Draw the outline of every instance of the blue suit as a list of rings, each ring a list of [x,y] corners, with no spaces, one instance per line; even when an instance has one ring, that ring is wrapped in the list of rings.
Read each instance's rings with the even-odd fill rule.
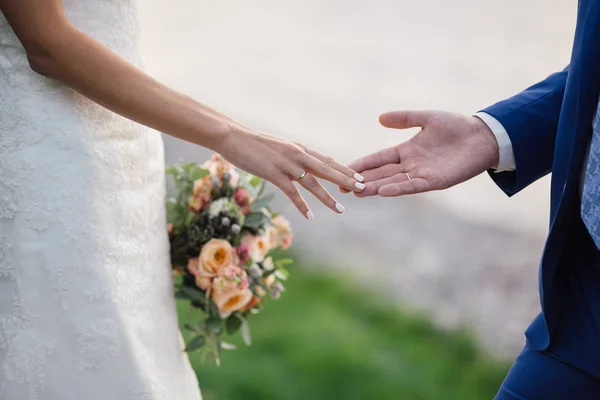
[[[542,311],[527,330],[528,347],[523,352],[551,357],[594,380],[600,381],[600,256],[581,221],[579,191],[580,175],[587,147],[592,137],[592,122],[597,110],[600,91],[600,0],[579,0],[577,24],[570,63],[567,67],[513,97],[493,105],[483,111],[496,118],[505,128],[511,140],[515,159],[516,171],[491,174],[492,178],[510,197],[552,171],[550,229],[541,262],[539,280]],[[600,399],[600,388],[591,398]],[[548,395],[543,399],[562,398]],[[522,398],[505,396],[500,398]],[[527,358],[523,353],[520,358]]]

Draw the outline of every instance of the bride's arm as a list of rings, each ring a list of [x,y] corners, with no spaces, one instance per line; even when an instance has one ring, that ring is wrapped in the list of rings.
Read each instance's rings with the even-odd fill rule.
[[[253,174],[263,177],[277,186],[290,198],[301,212],[310,219],[312,215],[306,203],[291,181],[297,179],[306,169],[311,175],[302,180],[302,185],[333,210],[340,213],[336,202],[317,181],[312,175],[328,180],[349,190],[358,191],[365,187],[354,178],[363,179],[347,167],[330,158],[299,145],[277,138],[252,131],[224,115],[158,82],[70,24],[64,14],[62,0],[0,0],[0,8],[24,46],[32,69],[40,74],[62,82],[82,94],[116,113],[147,126],[173,136],[208,148],[218,152],[237,166]]]

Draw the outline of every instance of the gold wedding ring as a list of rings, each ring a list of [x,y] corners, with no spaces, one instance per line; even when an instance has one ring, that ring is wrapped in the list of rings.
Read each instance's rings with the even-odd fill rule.
[[[305,171],[299,176],[298,181],[299,182],[301,182],[307,174],[307,171]]]

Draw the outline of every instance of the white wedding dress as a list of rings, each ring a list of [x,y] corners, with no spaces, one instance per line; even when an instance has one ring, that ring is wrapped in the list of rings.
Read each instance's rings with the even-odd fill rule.
[[[197,400],[201,398],[196,377],[182,348],[173,294],[164,206],[164,156],[160,134],[117,116],[64,86],[30,71],[23,47],[0,12],[0,400]],[[131,62],[139,65],[137,8],[135,0],[64,0],[65,12],[73,24]]]

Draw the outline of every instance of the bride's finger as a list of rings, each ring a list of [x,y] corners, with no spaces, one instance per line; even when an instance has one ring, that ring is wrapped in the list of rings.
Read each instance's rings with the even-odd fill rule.
[[[362,192],[356,193],[358,197],[365,197],[375,195],[377,194],[377,189],[373,190],[373,182],[381,180],[390,177],[402,172],[406,167],[401,164],[387,164],[380,167],[368,170],[362,173],[365,179],[364,184],[365,182],[366,188]],[[339,188],[342,193],[348,193],[347,189]]]
[[[360,174],[346,165],[338,161],[332,157],[328,156],[317,151],[298,144],[300,146],[305,150],[305,152],[317,159],[326,164],[345,175],[345,176],[352,177],[358,182],[362,182],[366,179]]]
[[[290,180],[283,176],[280,181],[275,183],[276,185],[292,202],[304,217],[310,220],[314,219],[314,215],[313,213],[304,199],[298,189]]]
[[[350,191],[358,192],[364,190],[365,185],[354,178],[353,175],[348,176],[344,174],[318,159],[310,155],[306,154],[305,164],[304,165],[306,170],[310,172],[316,177],[324,179],[334,184],[344,188]]]
[[[309,191],[325,205],[337,213],[340,214],[344,212],[344,207],[334,199],[322,185],[318,181],[312,174],[308,174],[299,182],[303,187]]]
[[[411,180],[407,180],[403,182],[399,183],[392,183],[385,185],[381,186],[378,190],[378,194],[383,197],[395,197],[400,196],[420,193],[425,192],[431,190],[428,183],[425,179],[421,178],[412,178]]]

